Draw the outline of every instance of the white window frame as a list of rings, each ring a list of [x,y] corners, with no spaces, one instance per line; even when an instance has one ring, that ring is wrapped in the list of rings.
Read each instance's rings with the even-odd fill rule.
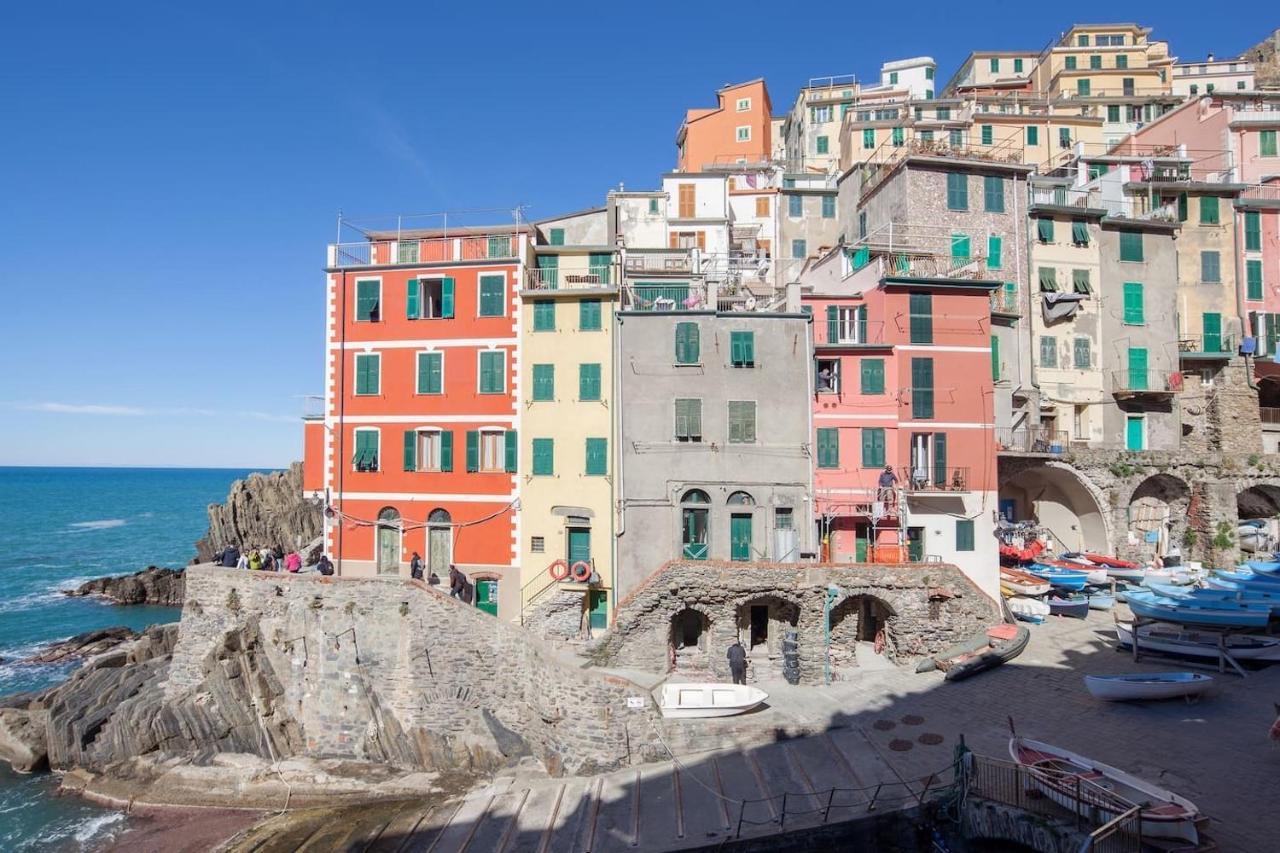
[[[831,357],[819,357],[815,359],[815,373],[820,373],[820,366],[822,362],[830,362],[834,363],[834,369],[832,372],[830,389],[824,390],[816,387],[817,378],[815,374],[815,384],[816,393],[821,394],[831,394],[840,395],[842,391],[842,376],[844,359],[837,356]]]
[[[509,384],[508,380],[509,362],[507,350],[500,348],[477,349],[476,358],[476,393],[486,397],[507,394]],[[500,352],[503,362],[502,377],[503,381],[501,391],[495,392],[481,391],[482,367],[482,356],[487,353]]]
[[[860,310],[865,311],[864,306],[838,306],[837,313],[837,324],[838,336],[837,343],[848,344],[848,343],[859,344],[867,342],[859,340],[858,333],[859,328],[858,317]]]
[[[735,130],[735,137],[737,143],[750,142],[752,137],[750,124],[745,126],[738,126]]]
[[[377,465],[372,471],[359,473],[367,473],[380,472],[382,468],[383,456],[381,452],[381,429],[377,427],[356,427],[353,431],[353,445],[351,449],[352,459],[350,463],[352,471],[359,471],[354,464],[354,453],[359,444],[359,440],[355,437],[362,432],[371,432],[375,434],[376,438],[376,448],[375,457],[377,461]]]
[[[481,473],[502,473],[506,471],[505,452],[506,429],[501,427],[481,427],[477,429],[478,437],[477,471]],[[485,445],[486,437],[495,437],[497,445],[497,463],[495,467],[485,467]]]
[[[443,316],[443,288],[444,276],[428,276],[416,278],[417,284],[419,304],[419,313],[418,320],[449,319]],[[439,316],[426,313],[427,301],[426,288],[429,283],[439,284],[441,291],[441,297],[437,304],[441,310]],[[455,315],[456,313],[456,281],[455,283]]]
[[[430,426],[415,427],[415,472],[435,473],[441,471],[442,454],[441,435],[445,431],[438,427]],[[424,466],[423,438],[429,435],[435,435],[433,466]]]
[[[748,98],[739,98],[736,102],[736,112],[749,112],[751,108],[751,98],[747,97]]]
[[[352,397],[373,397],[381,395],[381,382],[383,373],[381,367],[382,352],[355,352],[353,355],[353,372]],[[359,363],[361,359],[370,357],[377,359],[378,365],[378,381],[376,390],[372,392],[360,393],[358,390]]]
[[[446,360],[446,351],[442,349],[425,349],[416,351],[414,357],[414,395],[429,397],[443,396],[445,392]],[[418,373],[420,356],[429,354],[440,356],[441,389],[439,393],[418,392]],[[381,369],[378,376],[381,381]]]
[[[501,317],[507,317],[509,312],[509,295],[508,288],[509,284],[506,272],[500,273],[478,273],[476,280],[476,319],[493,319]],[[480,313],[482,289],[481,283],[484,278],[502,278],[502,313],[498,315],[484,315]]]

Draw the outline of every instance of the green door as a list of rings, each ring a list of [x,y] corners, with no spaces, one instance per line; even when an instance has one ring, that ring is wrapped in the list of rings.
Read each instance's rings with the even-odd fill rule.
[[[731,519],[730,537],[731,543],[731,561],[747,561],[751,560],[752,544],[752,516],[748,514],[732,514]]]
[[[1137,391],[1148,391],[1148,361],[1146,348],[1130,347],[1128,353],[1128,390]]]
[[[1203,353],[1217,353],[1222,351],[1221,320],[1221,313],[1207,313],[1202,314],[1203,346]]]
[[[924,558],[924,527],[909,527],[907,531],[908,545],[908,560],[912,562],[922,562]]]
[[[568,551],[567,558],[570,566],[579,561],[584,561],[590,563],[590,528],[568,528]]]
[[[605,629],[608,623],[608,595],[606,590],[590,590],[589,595],[589,625],[592,630]]]
[[[610,268],[612,257],[611,253],[589,253],[589,272],[593,276],[594,282],[597,286],[606,286],[610,284]]]
[[[1126,423],[1126,449],[1132,451],[1140,451],[1144,449],[1144,429],[1143,418],[1139,416],[1128,416]]]
[[[559,255],[538,255],[537,260],[539,283],[546,289],[558,289],[558,277]]]
[[[860,523],[855,526],[855,561],[861,563],[866,562],[868,557],[869,533],[869,525]]]
[[[477,580],[475,584],[475,604],[477,608],[496,617],[498,605],[498,580],[489,580]]]

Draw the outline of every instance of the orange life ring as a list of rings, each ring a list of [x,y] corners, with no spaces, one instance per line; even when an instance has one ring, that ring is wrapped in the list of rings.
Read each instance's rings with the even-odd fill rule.
[[[562,559],[558,559],[549,565],[549,571],[552,578],[557,581],[561,581],[567,578],[571,572],[568,563]]]
[[[570,572],[575,582],[585,582],[590,578],[592,571],[591,565],[587,562],[581,560],[574,563],[571,568]],[[580,567],[583,570],[579,572]]]

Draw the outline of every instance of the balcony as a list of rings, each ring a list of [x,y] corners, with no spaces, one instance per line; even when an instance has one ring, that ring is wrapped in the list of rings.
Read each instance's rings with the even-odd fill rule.
[[[1234,126],[1239,124],[1250,125],[1280,126],[1280,108],[1271,110],[1244,110],[1234,111],[1231,115],[1230,123]]]
[[[517,234],[479,234],[451,237],[412,238],[396,240],[371,240],[352,243],[329,244],[328,248],[327,269],[403,264],[456,263],[484,260],[515,260],[519,249],[520,240]]]
[[[1217,335],[1183,335],[1179,337],[1178,342],[1179,358],[1185,360],[1228,360],[1236,353],[1236,343],[1233,335],[1225,334]]]
[[[656,250],[630,249],[627,253],[625,269],[629,275],[639,274],[644,275],[666,274],[689,275],[696,273],[698,265],[692,249]]]
[[[1000,314],[1010,316],[1020,316],[1023,312],[1021,294],[1017,291],[1011,291],[1003,289],[999,289],[990,293],[990,309],[993,314]]]
[[[1095,196],[1090,190],[1075,189],[1066,187],[1031,187],[1031,205],[1036,206],[1040,205],[1083,209],[1090,208]]]
[[[1265,427],[1280,427],[1280,407],[1269,407],[1261,406],[1259,410],[1261,422]]]
[[[667,284],[631,284],[624,289],[621,310],[646,312],[658,312],[708,310],[714,310],[715,306],[708,301],[708,291],[705,284],[688,282]]]
[[[910,466],[899,469],[898,474],[900,485],[908,493],[962,493],[970,491],[969,467],[965,466],[961,467],[930,466]]]
[[[1167,398],[1182,390],[1182,374],[1178,371],[1160,371],[1137,369],[1111,371],[1111,386],[1113,396],[1124,399],[1140,397]]]
[[[1266,184],[1252,185],[1241,191],[1239,198],[1239,202],[1280,202],[1280,183]]]
[[[526,289],[533,291],[574,290],[593,289],[610,289],[616,286],[616,275],[612,264],[601,264],[578,269],[547,268],[526,269]]]
[[[1070,443],[1070,435],[1068,431],[1036,426],[1020,428],[1002,428],[996,430],[996,440],[997,450],[1001,452],[1058,454],[1067,449]]]

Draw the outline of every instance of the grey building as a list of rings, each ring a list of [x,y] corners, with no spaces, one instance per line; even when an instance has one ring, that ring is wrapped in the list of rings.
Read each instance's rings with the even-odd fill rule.
[[[794,562],[815,549],[811,508],[812,324],[806,313],[678,311],[624,310],[615,315],[615,421],[618,482],[614,485],[620,513],[617,534],[616,586],[621,598],[669,559]]]

